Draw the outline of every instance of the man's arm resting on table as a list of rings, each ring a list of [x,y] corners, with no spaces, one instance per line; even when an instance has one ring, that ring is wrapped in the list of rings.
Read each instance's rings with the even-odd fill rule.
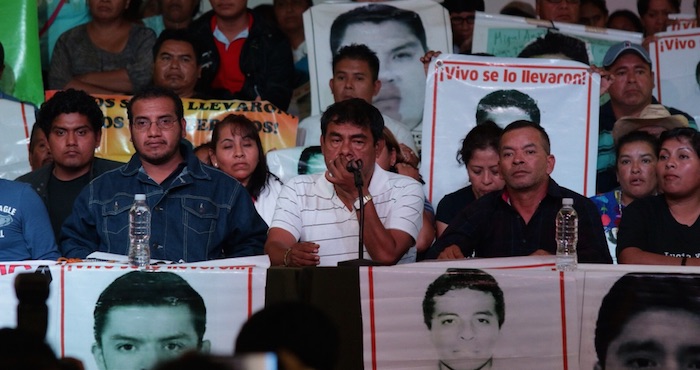
[[[451,260],[458,259],[464,259],[465,257],[462,252],[458,245],[452,244],[444,249],[438,256],[437,259]]]
[[[364,244],[372,260],[389,265],[395,264],[415,242],[412,236],[405,231],[394,229],[386,229],[380,220],[373,202],[371,201],[364,205]],[[359,221],[359,209],[357,213]]]
[[[298,242],[290,232],[278,227],[273,227],[269,229],[266,243],[264,247],[265,254],[269,255],[270,261],[272,266],[314,266],[319,264],[320,258],[318,255],[319,246],[317,244],[308,242]]]

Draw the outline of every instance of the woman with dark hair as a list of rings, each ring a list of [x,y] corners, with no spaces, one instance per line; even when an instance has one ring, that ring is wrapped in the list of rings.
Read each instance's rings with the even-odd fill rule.
[[[624,135],[616,141],[616,158],[615,171],[620,188],[591,197],[599,211],[609,249],[614,263],[617,263],[616,254],[618,228],[624,209],[635,200],[657,194],[657,184],[656,167],[658,160],[658,139],[652,134],[639,130]]]
[[[700,133],[693,128],[682,127],[663,132],[660,138],[660,147],[656,169],[661,194],[651,197],[636,200],[626,207],[619,228],[617,252],[619,263],[669,265],[700,265],[700,224],[698,220],[700,213]]]
[[[470,185],[450,194],[445,195],[438,205],[436,217],[437,236],[439,237],[459,211],[475,200],[488,193],[497,190],[501,190],[506,183],[501,176],[498,167],[499,160],[498,145],[502,129],[493,122],[488,121],[473,128],[467,135],[462,143],[462,147],[457,154],[457,162],[466,166]]]
[[[245,186],[253,200],[256,209],[265,222],[269,225],[273,216],[277,198],[281,189],[282,183],[278,177],[269,172],[265,155],[256,125],[246,117],[242,115],[231,114],[215,125],[211,142],[213,146],[212,158],[212,164],[237,180]]]
[[[621,30],[625,31],[642,33],[644,30],[644,28],[641,21],[637,15],[631,11],[626,9],[618,10],[612,13],[608,18],[607,24],[607,28]]]

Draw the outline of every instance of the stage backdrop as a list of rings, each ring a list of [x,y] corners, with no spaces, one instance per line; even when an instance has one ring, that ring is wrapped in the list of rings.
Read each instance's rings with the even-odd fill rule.
[[[700,119],[700,28],[691,28],[675,31],[669,31],[656,34],[657,40],[650,43],[650,53],[653,63],[652,67],[655,75],[655,84],[654,95],[662,104],[679,109],[693,116],[697,123]]]
[[[594,195],[598,136],[599,92],[600,75],[588,73],[587,66],[577,62],[557,60],[483,57],[443,54],[431,62],[428,74],[428,87],[425,99],[421,172],[426,182],[426,194],[433,204],[437,204],[445,194],[451,193],[468,184],[466,168],[458,163],[455,158],[465,136],[476,124],[475,114],[478,103],[487,94],[498,91],[515,90],[530,97],[536,104],[540,112],[541,122],[551,140],[551,153],[557,158],[552,178],[561,185],[587,196]]]

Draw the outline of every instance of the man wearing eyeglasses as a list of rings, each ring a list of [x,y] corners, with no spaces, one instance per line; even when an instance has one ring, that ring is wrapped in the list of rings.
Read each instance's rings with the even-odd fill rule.
[[[580,0],[536,0],[536,11],[540,19],[558,22],[573,23],[578,23],[579,21]]]
[[[225,173],[201,164],[190,148],[180,143],[185,134],[182,101],[173,91],[159,87],[150,87],[134,95],[127,107],[132,142],[136,152],[125,166],[107,173],[91,182],[77,198],[71,215],[66,221],[61,231],[60,243],[63,256],[83,258],[96,251],[127,255],[129,245],[128,214],[135,194],[145,193],[152,213],[150,246],[152,259],[193,262],[225,257],[236,257],[262,254],[268,226],[257,213],[251,199],[243,186]]]
[[[484,0],[445,0],[442,4],[449,12],[453,37],[453,53],[464,54],[471,54],[472,43],[476,11],[485,11]]]

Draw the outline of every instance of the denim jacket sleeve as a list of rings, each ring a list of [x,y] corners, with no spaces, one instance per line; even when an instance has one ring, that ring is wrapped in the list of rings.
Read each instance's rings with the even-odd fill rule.
[[[255,209],[251,199],[246,191],[238,191],[234,200],[229,222],[229,233],[222,246],[223,252],[225,257],[238,257],[260,255],[264,253],[263,248],[266,238],[268,227]],[[250,215],[245,218],[244,215]]]

